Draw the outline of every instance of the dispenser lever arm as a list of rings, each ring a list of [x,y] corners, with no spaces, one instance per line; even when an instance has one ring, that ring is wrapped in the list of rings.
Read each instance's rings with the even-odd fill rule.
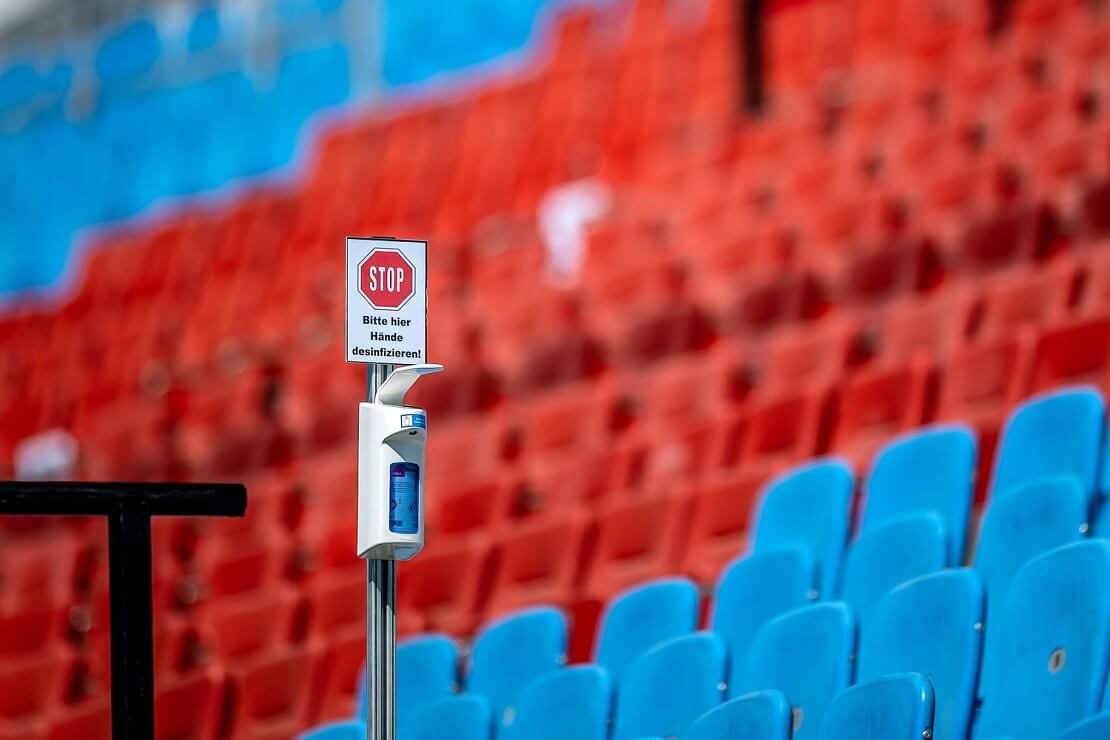
[[[419,365],[404,366],[394,370],[386,380],[380,386],[375,397],[375,403],[380,404],[400,406],[404,404],[404,397],[415,382],[424,375],[440,372],[444,370],[444,366],[437,364],[417,364]]]

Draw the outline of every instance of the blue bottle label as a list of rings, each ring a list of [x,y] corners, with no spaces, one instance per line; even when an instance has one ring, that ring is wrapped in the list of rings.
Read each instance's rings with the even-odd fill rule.
[[[391,532],[398,534],[416,534],[419,529],[419,466],[408,461],[390,464],[390,499],[389,528]]]

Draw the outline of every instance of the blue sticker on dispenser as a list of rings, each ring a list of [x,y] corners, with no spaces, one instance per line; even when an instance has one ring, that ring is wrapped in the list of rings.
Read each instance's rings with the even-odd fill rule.
[[[426,415],[420,414],[406,414],[401,416],[401,428],[416,428],[427,429],[427,424]]]
[[[410,535],[419,532],[419,466],[409,462],[399,462],[390,464],[390,476],[389,489],[390,499],[389,528],[392,533]]]

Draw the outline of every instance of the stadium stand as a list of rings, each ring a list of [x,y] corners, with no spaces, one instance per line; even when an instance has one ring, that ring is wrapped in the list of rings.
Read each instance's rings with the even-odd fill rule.
[[[201,10],[172,38],[158,18],[131,19],[80,42],[88,58],[60,52],[0,70],[0,274],[3,290],[50,284],[73,254],[71,278],[53,296],[8,295],[0,321],[0,475],[33,472],[32,442],[60,429],[72,443],[49,442],[70,475],[85,479],[246,479],[253,498],[244,522],[160,522],[154,532],[159,738],[283,737],[341,719],[358,732],[364,569],[353,555],[354,407],[364,380],[340,362],[339,244],[348,233],[428,237],[431,247],[429,355],[450,370],[413,394],[429,411],[428,551],[400,568],[398,690],[402,737],[466,737],[544,738],[667,735],[705,739],[740,730],[773,739],[830,737],[883,700],[891,718],[941,740],[1099,738],[1107,686],[1110,568],[1104,397],[1110,385],[1110,143],[1105,84],[1110,68],[1110,8],[1082,1],[1018,0],[1005,24],[979,3],[813,0],[766,2],[767,102],[758,118],[738,114],[733,1],[709,0],[691,12],[663,0],[614,0],[612,10],[566,6],[540,27],[535,52],[469,77],[440,75],[524,44],[538,3],[481,13],[489,46],[456,43],[475,21],[457,7],[427,23],[428,3],[388,2],[384,86],[429,85],[372,102],[347,17],[357,2],[274,3],[253,31],[239,15]],[[30,740],[107,737],[106,537],[78,521],[0,520],[0,738]],[[604,183],[612,204],[584,228],[581,264],[556,286],[547,279],[550,249],[535,214],[551,191],[577,181]],[[928,531],[930,562],[905,567],[891,555],[905,525]],[[618,627],[627,597],[662,584],[672,590]],[[551,716],[556,701],[584,702],[581,716]]]

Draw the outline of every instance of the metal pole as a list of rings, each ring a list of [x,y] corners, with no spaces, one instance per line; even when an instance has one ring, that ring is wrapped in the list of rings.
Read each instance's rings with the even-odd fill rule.
[[[152,606],[151,522],[149,513],[139,503],[131,506],[123,504],[116,516],[108,516],[111,655],[111,703],[112,737],[121,740],[136,740],[153,737],[154,719],[154,699]]]
[[[392,560],[367,559],[367,646],[366,675],[367,740],[395,740],[395,724],[396,580],[396,563]],[[394,369],[394,365],[376,364],[367,367],[367,399],[374,402],[377,391]]]

